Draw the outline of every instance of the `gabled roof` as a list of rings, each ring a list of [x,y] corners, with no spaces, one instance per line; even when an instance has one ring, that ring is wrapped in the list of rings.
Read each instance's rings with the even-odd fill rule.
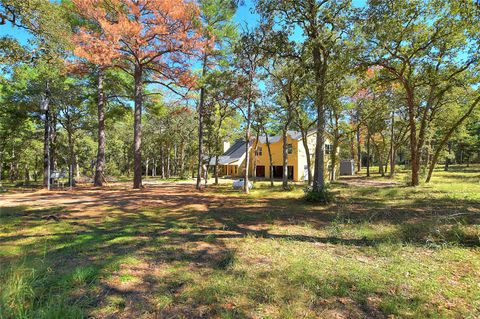
[[[246,153],[246,142],[243,140],[238,139],[240,140],[236,140],[234,144],[223,154],[219,157],[218,162],[219,165],[237,165],[237,166],[241,165],[241,164],[245,157]],[[214,165],[215,159],[211,160],[210,165]]]
[[[290,131],[287,131],[287,135],[293,140],[301,140],[302,138],[302,133],[299,131],[288,130]],[[268,136],[269,142],[269,144],[273,144],[278,142],[282,139],[282,135],[276,135],[274,136],[270,135]],[[266,144],[266,136],[264,135],[259,137],[259,142],[262,144]],[[308,131],[307,136],[315,135],[317,130],[313,129]],[[330,137],[328,133],[326,133],[326,137],[327,141],[328,141]]]
[[[287,135],[290,136],[291,139],[296,140],[301,140],[302,136],[301,132],[297,131],[289,130],[288,132],[287,130]],[[270,145],[271,144],[276,143],[282,139],[282,137],[281,135],[271,136],[269,135],[268,137]],[[266,144],[266,136],[264,135],[259,137],[259,142],[262,144]],[[311,133],[312,132],[307,133],[310,135]]]

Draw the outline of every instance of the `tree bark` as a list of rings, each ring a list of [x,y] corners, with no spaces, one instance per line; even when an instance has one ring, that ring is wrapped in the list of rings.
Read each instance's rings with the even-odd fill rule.
[[[254,147],[254,152],[253,167],[252,171],[253,181],[256,182],[256,178],[257,178],[256,174],[257,164],[257,159],[258,153],[257,155],[258,144],[259,134],[260,130],[257,130]]]
[[[149,163],[150,159],[148,157],[145,162],[146,171],[145,176],[148,177],[149,167]]]
[[[67,133],[68,142],[69,154],[69,186],[72,187],[74,186],[75,157],[74,149],[73,134],[72,130],[68,128]]]
[[[264,131],[266,139],[266,143],[268,151],[269,157],[269,172],[270,186],[272,187],[274,186],[273,175],[273,161],[270,144],[268,134]]]
[[[45,113],[44,134],[44,174],[43,185],[46,189],[50,187],[49,175],[50,167],[49,151],[50,153],[50,116],[48,108]]]
[[[204,113],[205,93],[205,89],[203,85],[200,89],[200,97],[198,111],[198,157],[197,174],[196,189],[200,190],[201,186],[201,175],[203,163],[203,121]],[[205,53],[203,57],[202,70],[202,77],[204,77],[206,73],[207,67],[207,56]]]
[[[105,159],[106,136],[105,133],[105,100],[103,88],[104,80],[104,70],[100,67],[98,71],[97,96],[97,106],[98,128],[98,143],[96,163],[96,167],[94,181],[94,186],[103,186],[104,179]]]
[[[339,142],[338,131],[335,135],[335,136],[333,139],[333,143],[330,156],[331,160],[331,174],[330,179],[331,181],[335,181],[337,177],[336,175],[337,157],[336,150],[338,147]]]
[[[370,140],[370,134],[368,131],[367,136],[367,177],[370,177],[370,160],[371,155]]]
[[[219,181],[218,166],[218,161],[219,157],[218,153],[215,157],[214,176],[215,174],[215,185],[218,185]]]
[[[441,141],[438,147],[435,152],[433,157],[427,174],[426,183],[430,182],[433,171],[435,166],[437,162],[441,151],[444,146],[448,141],[459,125],[461,125],[468,117],[478,105],[480,102],[480,96],[478,96],[475,100],[470,106],[466,113],[458,120],[457,120],[444,137]]]
[[[307,164],[307,178],[308,186],[311,186],[312,184],[312,179],[311,164],[310,151],[308,143],[308,132],[306,132],[303,130],[301,131],[302,135],[302,140],[305,151]]]
[[[361,144],[361,136],[360,127],[361,126],[357,125],[356,135],[357,147],[357,173],[359,173],[361,171],[362,167],[362,163]]]
[[[244,191],[247,195],[249,192],[249,186],[248,188],[249,180],[248,172],[249,166],[249,162],[250,158],[249,153],[250,134],[251,124],[251,105],[249,101],[248,105],[247,116],[247,124],[245,136],[246,145],[245,146],[246,151],[245,162],[244,183]]]
[[[418,146],[417,139],[417,134],[415,105],[413,89],[409,85],[405,84],[404,85],[407,95],[408,114],[408,118],[410,129],[410,145],[412,173],[411,180],[411,186],[419,186],[419,156],[417,146]]]
[[[141,142],[141,121],[143,102],[143,70],[141,65],[135,65],[134,76],[135,85],[134,112],[134,173],[133,188],[138,189],[142,188],[142,165]]]
[[[394,168],[395,164],[394,165],[396,154],[394,144],[394,131],[395,117],[395,113],[396,112],[392,111],[391,122],[390,142],[390,154],[389,152],[390,158],[389,157],[390,163],[390,167],[389,178],[393,178],[395,174]]]
[[[316,84],[316,90],[315,105],[317,113],[317,125],[316,129],[317,133],[316,138],[315,163],[313,190],[318,192],[322,191],[325,186],[324,169],[324,156],[325,134],[325,112],[324,97],[326,69],[327,68],[325,55],[322,60],[320,49],[317,44],[315,45],[312,52],[313,56],[314,68]]]
[[[285,126],[282,132],[282,144],[283,142],[282,149],[282,155],[283,163],[282,161],[283,167],[282,182],[282,186],[283,190],[288,190],[288,159],[287,138],[287,129]]]

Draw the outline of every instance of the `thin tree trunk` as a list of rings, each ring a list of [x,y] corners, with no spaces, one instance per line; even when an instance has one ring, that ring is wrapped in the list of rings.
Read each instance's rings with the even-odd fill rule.
[[[267,150],[268,148],[269,160],[269,170],[270,186],[272,187],[274,186],[273,175],[273,161],[270,144],[268,135],[265,131]]]
[[[50,125],[51,123],[50,132],[50,169],[51,171],[55,171],[57,166],[56,150],[57,142],[57,116],[53,113],[51,118]]]
[[[448,144],[448,154],[445,160],[444,171],[448,171],[449,169],[450,160],[449,156],[451,152],[452,146],[450,141]]]
[[[282,144],[283,142],[282,149],[283,168],[282,181],[282,186],[283,190],[288,190],[288,159],[287,138],[287,129],[285,126],[282,132]]]
[[[395,155],[394,146],[394,131],[395,117],[395,113],[396,112],[392,111],[391,121],[390,148],[389,158],[390,162],[390,170],[389,177],[392,178],[393,178],[395,173],[394,170]]]
[[[336,175],[337,157],[336,150],[338,146],[339,142],[338,141],[339,139],[338,134],[337,132],[335,137],[334,138],[331,153],[331,174],[330,179],[331,181],[335,181],[336,179]]]
[[[431,177],[435,166],[438,160],[441,151],[444,146],[448,141],[458,126],[462,124],[462,122],[466,120],[468,117],[478,105],[480,102],[480,95],[470,106],[466,113],[458,120],[457,120],[444,137],[441,141],[432,159],[427,176],[426,181],[426,183],[430,182]]]
[[[105,161],[105,149],[106,145],[105,124],[105,100],[103,88],[104,76],[104,70],[100,66],[98,73],[97,96],[97,106],[98,128],[98,143],[96,163],[96,167],[94,181],[94,186],[103,186],[104,177]]]
[[[74,186],[74,176],[75,156],[74,151],[73,134],[70,128],[67,131],[68,144],[69,152],[69,186],[72,187]]]
[[[302,135],[302,140],[305,151],[307,163],[307,181],[309,186],[313,185],[312,184],[312,180],[311,163],[310,151],[308,143],[308,132],[306,132],[303,130],[301,131]]]
[[[44,174],[43,185],[45,188],[49,188],[50,186],[49,174],[50,170],[50,158],[49,160],[50,154],[50,121],[49,110],[47,109],[45,113],[44,134]]]
[[[370,177],[370,159],[371,155],[370,140],[370,132],[368,132],[367,135],[367,177]]]
[[[141,133],[142,129],[141,124],[143,97],[143,71],[141,65],[135,65],[134,78],[135,83],[134,116],[134,171],[133,188],[138,189],[142,188],[142,165],[141,142]]]
[[[25,186],[29,186],[30,184],[30,177],[29,168],[28,164],[25,164],[24,169],[24,184]]]
[[[204,113],[205,93],[205,89],[203,85],[200,89],[200,98],[198,110],[198,157],[197,174],[196,189],[200,190],[201,186],[201,175],[203,164],[203,121]],[[203,58],[202,69],[202,77],[204,77],[206,73],[207,69],[207,54],[204,54]]]
[[[148,177],[149,167],[149,163],[150,159],[148,158],[147,158],[145,163],[146,171],[145,176]]]
[[[251,107],[250,102],[249,102],[247,114],[247,124],[245,136],[246,145],[245,146],[246,151],[245,162],[244,183],[244,191],[247,195],[249,192],[249,178],[248,173],[250,156],[249,155],[250,134],[251,124]]]
[[[358,173],[361,171],[362,167],[362,163],[361,144],[361,136],[360,127],[361,126],[357,125],[356,135],[357,149],[357,171]]]
[[[218,185],[219,181],[218,166],[218,161],[219,157],[218,153],[215,157],[214,176],[215,174],[215,185]]]
[[[253,181],[256,182],[257,174],[256,176],[257,162],[258,153],[257,155],[258,144],[260,129],[258,129],[256,133],[255,144],[254,149],[254,153],[253,168],[252,173],[253,177]]]
[[[410,127],[410,136],[411,168],[412,172],[411,181],[411,186],[419,186],[419,160],[417,135],[416,118],[415,105],[413,89],[406,85],[407,98],[408,112],[408,119]]]

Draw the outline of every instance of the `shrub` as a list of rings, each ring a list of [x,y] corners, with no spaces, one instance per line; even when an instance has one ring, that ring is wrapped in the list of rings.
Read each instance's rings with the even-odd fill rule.
[[[310,203],[328,204],[332,202],[334,198],[333,194],[330,190],[330,189],[329,185],[325,185],[324,187],[319,190],[314,190],[313,187],[308,187],[304,189],[304,200]]]

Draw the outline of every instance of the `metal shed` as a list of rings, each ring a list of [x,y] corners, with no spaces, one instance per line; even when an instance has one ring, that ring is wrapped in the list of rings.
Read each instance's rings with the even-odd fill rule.
[[[345,176],[350,176],[355,175],[355,162],[352,158],[352,160],[341,160],[340,165],[340,175]]]

